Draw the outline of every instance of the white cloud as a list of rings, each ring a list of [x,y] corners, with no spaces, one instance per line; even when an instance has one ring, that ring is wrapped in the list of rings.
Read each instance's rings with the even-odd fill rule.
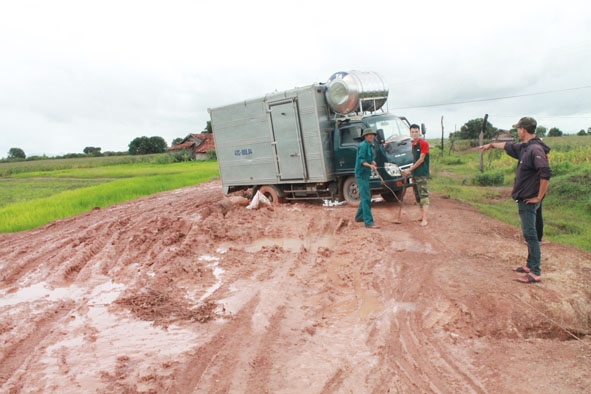
[[[21,147],[28,155],[79,152],[86,146],[100,146],[104,150],[123,151],[134,137],[160,135],[170,144],[173,138],[202,130],[209,117],[206,109],[328,79],[333,72],[353,69],[375,71],[382,75],[390,87],[389,107],[417,122],[425,122],[436,136],[443,115],[447,133],[473,118],[489,113],[489,119],[496,127],[508,127],[524,114],[538,117],[539,123],[571,133],[591,126],[590,89],[566,90],[591,85],[591,5],[582,1],[498,1],[491,5],[468,1],[418,2],[301,1],[293,4],[268,0],[248,2],[141,1],[20,1],[0,5],[0,156],[5,156],[11,147]],[[555,93],[460,104],[451,103],[563,90]]]

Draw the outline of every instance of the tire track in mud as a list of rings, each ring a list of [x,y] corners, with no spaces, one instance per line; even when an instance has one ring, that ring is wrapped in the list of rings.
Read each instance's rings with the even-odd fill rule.
[[[433,291],[443,295],[446,292],[438,292],[431,267],[420,264],[416,264],[412,261],[428,261],[430,255],[413,257],[412,252],[402,263],[394,298],[402,303],[416,306],[410,310],[402,309],[393,314],[393,319],[389,337],[398,339],[399,344],[389,349],[401,373],[399,377],[405,380],[395,383],[412,391],[419,390],[426,392],[454,393],[460,392],[484,394],[486,390],[466,372],[467,366],[458,364],[447,352],[442,344],[438,342],[437,337],[432,335],[428,336],[423,333],[426,329],[424,320],[434,305],[427,305],[422,299],[434,299]],[[437,238],[439,245],[432,251],[438,256],[454,256]]]
[[[96,256],[105,251],[107,245],[111,239],[112,230],[114,226],[112,222],[105,222],[103,221],[86,229],[84,233],[78,235],[75,241],[69,246],[67,254],[74,257],[65,259],[59,264],[63,279],[68,283],[73,283],[77,281],[85,281],[92,277],[96,268],[92,263],[87,271],[86,266]]]
[[[425,329],[424,319],[428,305],[421,301],[422,297],[430,298],[432,294],[426,294],[425,289],[435,288],[431,267],[421,264],[414,264],[413,260],[428,261],[431,254],[441,254],[440,244],[433,250],[429,245],[427,256],[419,255],[413,258],[412,252],[403,259],[394,258],[392,262],[376,263],[371,250],[358,268],[338,260],[333,261],[334,267],[329,269],[329,276],[336,280],[335,272],[340,272],[341,277],[352,278],[351,284],[360,305],[356,311],[363,312],[362,304],[375,304],[376,297],[368,293],[370,289],[376,292],[378,303],[382,307],[370,309],[373,313],[369,318],[367,343],[380,360],[377,366],[367,373],[365,384],[367,391],[382,392],[388,388],[395,392],[429,392],[452,393],[459,392],[486,393],[481,384],[466,372],[467,368],[447,354],[446,347],[431,336],[421,334]],[[351,385],[351,381],[342,381],[337,386],[333,380],[322,394],[337,392]],[[377,244],[385,245],[386,240],[379,236],[374,236]],[[391,327],[386,330],[377,327]]]
[[[244,357],[244,339],[252,336],[250,320],[261,297],[257,294],[248,300],[240,312],[229,321],[223,323],[222,327],[210,340],[191,351],[184,369],[180,370],[176,379],[177,383],[173,388],[173,392],[182,392],[189,393],[208,392],[209,387],[216,387],[217,392],[228,392],[233,382],[227,379],[220,380],[220,376],[235,376],[237,367],[241,359],[237,353],[238,348]]]
[[[249,393],[264,393],[273,391],[273,385],[268,384],[273,373],[274,364],[273,355],[274,344],[280,335],[281,329],[281,322],[285,317],[286,306],[281,305],[271,317],[269,320],[269,328],[261,339],[256,348],[256,353],[253,359],[249,364],[252,368],[247,380],[246,389],[242,392]]]
[[[27,334],[16,343],[2,349],[2,355],[0,358],[0,387],[8,389],[8,392],[20,392],[19,386],[22,375],[27,373],[27,364],[37,357],[47,345],[43,345],[44,341],[50,344],[50,339],[59,322],[67,315],[71,312],[73,304],[61,302],[51,308],[45,309],[42,316],[38,318],[30,318],[29,324],[33,323],[33,327],[27,326]],[[20,330],[20,327],[14,327],[13,330]]]

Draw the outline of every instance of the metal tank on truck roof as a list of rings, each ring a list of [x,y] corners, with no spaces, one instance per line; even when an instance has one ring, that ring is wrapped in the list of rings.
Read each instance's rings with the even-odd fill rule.
[[[343,115],[349,114],[353,112],[357,113],[369,111],[374,112],[380,109],[386,103],[389,91],[383,79],[375,72],[354,71],[347,72],[339,72],[332,75],[327,82],[326,93],[326,99],[330,107],[335,113]]]

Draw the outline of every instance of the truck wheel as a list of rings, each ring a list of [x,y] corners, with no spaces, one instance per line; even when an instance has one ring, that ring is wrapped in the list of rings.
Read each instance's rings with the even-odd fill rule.
[[[272,204],[276,205],[285,202],[285,198],[281,196],[280,196],[278,191],[274,186],[266,185],[261,187],[260,187],[259,191],[266,197],[267,197]]]
[[[348,205],[354,206],[358,206],[360,203],[360,198],[359,189],[355,177],[351,176],[344,181],[343,186],[342,192],[344,200],[346,201]]]

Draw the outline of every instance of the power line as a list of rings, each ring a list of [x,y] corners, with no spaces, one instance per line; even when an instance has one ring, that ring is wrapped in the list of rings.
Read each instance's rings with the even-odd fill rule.
[[[585,89],[591,88],[591,85],[585,85],[587,86],[576,87],[557,90],[540,92],[508,96],[497,97],[491,98],[471,100],[464,101],[443,103],[422,105],[420,106],[412,106],[392,108],[393,110],[408,109],[425,108],[432,107],[453,105],[473,103],[480,102],[501,100],[515,98],[532,96],[549,94],[558,93],[569,91]]]

